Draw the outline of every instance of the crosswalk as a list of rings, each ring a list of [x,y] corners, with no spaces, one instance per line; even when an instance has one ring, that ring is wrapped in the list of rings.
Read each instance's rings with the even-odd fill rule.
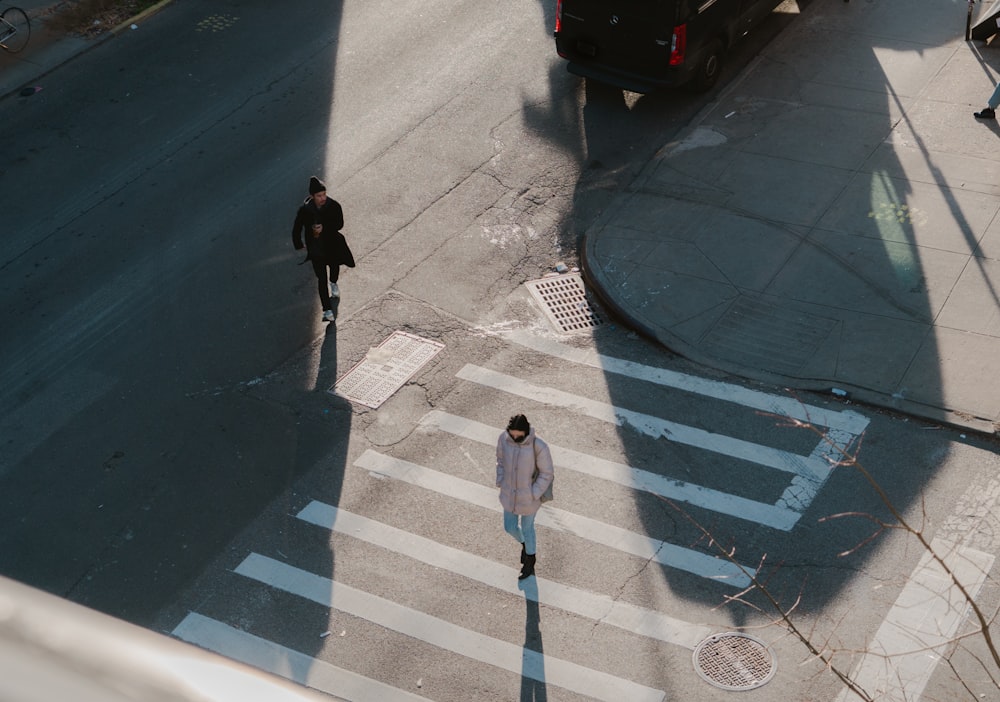
[[[547,385],[496,368],[467,364],[457,371],[457,380],[485,396],[490,393],[586,418],[606,427],[609,436],[625,425],[639,435],[733,461],[736,470],[779,477],[785,487],[771,503],[736,489],[754,481],[751,475],[732,482],[733,491],[679,479],[549,441],[561,490],[571,489],[573,475],[702,510],[723,518],[787,533],[818,496],[841,452],[849,450],[868,424],[859,413],[811,406],[793,399],[610,357],[525,332],[510,332],[505,338],[514,347],[571,367],[590,368],[660,388],[672,389],[731,406],[733,414],[761,412],[812,424],[823,429],[811,451],[805,453],[708,430]],[[570,659],[575,649],[541,650],[495,635],[479,621],[462,621],[459,613],[430,613],[341,580],[337,574],[313,572],[285,559],[250,551],[233,571],[233,577],[354,618],[466,661],[468,666],[484,666],[578,696],[571,699],[658,701],[668,697],[662,688]],[[471,582],[504,596],[514,597],[637,637],[689,651],[714,632],[711,627],[681,619],[610,593],[579,587],[556,572],[542,572],[525,587],[513,567],[335,504],[313,499],[289,519],[302,528],[320,530],[332,539],[346,539],[443,574],[459,593]],[[404,689],[244,630],[239,624],[192,610],[172,631],[176,637],[283,676],[345,700],[425,701],[422,690]],[[681,573],[733,593],[748,587],[756,574],[755,565],[686,543],[678,543],[562,507],[556,500],[538,512],[537,528]],[[428,465],[367,447],[352,460],[351,468],[412,493],[413,500],[433,499],[480,515],[502,512],[492,482],[473,481],[449,471],[446,465]],[[429,410],[413,427],[443,444],[491,458],[499,429],[448,407]],[[498,690],[482,699],[511,699],[511,692]]]

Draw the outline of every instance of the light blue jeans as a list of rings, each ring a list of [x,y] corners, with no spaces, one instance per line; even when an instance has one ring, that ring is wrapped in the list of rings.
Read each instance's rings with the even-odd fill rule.
[[[989,99],[987,105],[992,109],[996,110],[1000,105],[1000,83],[998,83],[993,93]]]
[[[529,555],[534,555],[536,551],[536,534],[534,525],[535,515],[522,515],[520,516],[510,512],[504,511],[504,529],[508,533],[520,543],[525,543],[525,552]],[[520,526],[517,524],[520,519]]]

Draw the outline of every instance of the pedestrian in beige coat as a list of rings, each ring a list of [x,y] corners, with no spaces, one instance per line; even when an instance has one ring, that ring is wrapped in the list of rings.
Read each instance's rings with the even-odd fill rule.
[[[541,498],[553,481],[554,476],[552,459],[548,445],[538,437],[523,414],[519,414],[510,418],[507,428],[498,438],[496,453],[496,485],[500,490],[499,499],[504,511],[504,529],[521,544],[521,559],[522,567],[519,579],[524,579],[533,575],[536,558],[536,535],[534,525],[535,516],[542,504]]]

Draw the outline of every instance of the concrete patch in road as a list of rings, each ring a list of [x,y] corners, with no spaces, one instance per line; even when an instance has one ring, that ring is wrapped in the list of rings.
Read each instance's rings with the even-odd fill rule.
[[[359,404],[376,409],[401,387],[444,348],[444,344],[397,330],[377,347],[370,349],[365,358],[338,380],[331,392]]]

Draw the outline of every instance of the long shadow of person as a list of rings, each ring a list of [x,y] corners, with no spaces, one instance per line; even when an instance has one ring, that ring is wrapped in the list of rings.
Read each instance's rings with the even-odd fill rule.
[[[545,680],[544,654],[540,626],[540,616],[538,598],[537,582],[535,577],[530,577],[518,584],[519,589],[525,593],[526,609],[525,638],[522,659],[522,678],[520,702],[543,702],[547,700],[547,693]]]
[[[326,403],[339,398],[327,392],[335,385],[337,378],[337,330],[335,322],[325,324],[322,343],[320,348],[315,380],[313,382],[313,389]],[[339,305],[339,298],[333,298],[331,302],[333,311],[336,315]],[[351,406],[347,404],[347,409]]]

